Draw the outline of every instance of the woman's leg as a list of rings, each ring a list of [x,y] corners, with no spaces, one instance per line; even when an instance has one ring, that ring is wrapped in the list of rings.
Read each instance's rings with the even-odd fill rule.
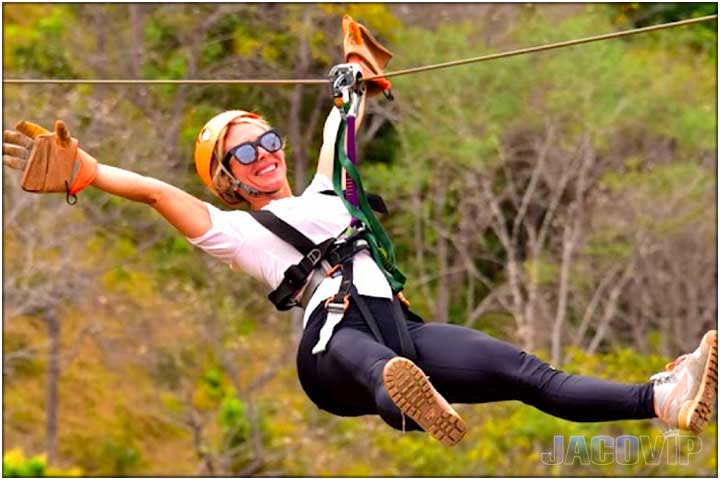
[[[378,342],[367,329],[363,320],[356,308],[350,307],[342,323],[343,327],[334,333],[325,352],[315,355],[310,352],[317,340],[320,327],[325,319],[324,309],[313,314],[304,333],[298,352],[298,372],[302,386],[313,402],[320,408],[334,414],[344,416],[354,416],[370,414],[377,414],[394,429],[420,430],[419,426],[408,417],[404,421],[400,410],[391,399],[383,382],[383,368],[390,359],[398,355],[393,350]],[[375,315],[386,315],[389,302],[372,301],[367,303]]]
[[[410,324],[410,332],[418,353],[417,365],[424,371],[437,390],[451,403],[480,403],[505,400],[519,400],[552,415],[569,420],[586,422],[650,418],[654,417],[652,384],[622,384],[579,375],[569,375],[552,367],[546,363],[506,342],[501,341],[473,329],[453,325],[431,324]]]

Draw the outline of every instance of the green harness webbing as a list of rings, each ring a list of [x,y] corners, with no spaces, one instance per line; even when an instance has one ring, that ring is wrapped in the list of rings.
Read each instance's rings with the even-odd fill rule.
[[[333,189],[342,200],[348,212],[362,223],[367,230],[364,236],[370,246],[372,256],[387,278],[392,290],[395,294],[403,290],[406,278],[398,268],[396,264],[394,249],[393,245],[379,221],[374,214],[365,193],[358,171],[345,152],[344,143],[347,121],[343,118],[340,123],[336,138],[334,159],[333,178]],[[347,176],[355,182],[357,192],[358,206],[352,205],[345,197],[342,185],[341,169],[345,169]]]

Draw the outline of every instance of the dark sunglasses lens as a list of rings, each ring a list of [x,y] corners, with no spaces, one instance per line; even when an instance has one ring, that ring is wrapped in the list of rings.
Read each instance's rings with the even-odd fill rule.
[[[260,139],[260,144],[263,148],[269,152],[276,152],[282,148],[282,140],[278,134],[273,131],[269,131],[263,135]]]
[[[244,144],[235,149],[234,155],[240,163],[247,165],[255,161],[256,157],[256,150],[254,146],[250,144]]]

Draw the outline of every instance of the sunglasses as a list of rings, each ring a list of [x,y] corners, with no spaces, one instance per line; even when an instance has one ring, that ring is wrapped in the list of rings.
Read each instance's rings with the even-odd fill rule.
[[[283,141],[279,133],[276,130],[272,129],[260,135],[255,141],[245,142],[231,148],[226,154],[223,160],[223,165],[227,167],[230,161],[233,157],[243,165],[249,165],[256,161],[258,157],[257,147],[260,146],[267,151],[271,153],[276,152],[283,147]]]

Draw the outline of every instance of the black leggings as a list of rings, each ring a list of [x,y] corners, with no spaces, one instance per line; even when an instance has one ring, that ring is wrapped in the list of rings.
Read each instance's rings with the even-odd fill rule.
[[[453,325],[423,322],[415,316],[418,321],[408,321],[409,331],[417,352],[416,364],[424,371],[435,388],[451,403],[480,403],[510,400],[519,400],[557,417],[578,422],[592,422],[629,419],[655,418],[652,384],[623,384],[577,375],[569,375],[508,343],[493,338],[474,329]],[[321,304],[311,315],[300,343],[297,357],[298,375],[303,388],[309,397],[319,408],[340,416],[379,415],[393,428],[401,429],[403,425],[402,415],[390,398],[382,382],[382,371],[386,362],[400,353],[397,335],[393,336],[391,302],[385,299],[363,297],[383,331],[387,346],[376,341],[353,301],[324,352],[313,356],[312,352],[327,312]],[[421,429],[407,417],[404,424],[407,430]]]

